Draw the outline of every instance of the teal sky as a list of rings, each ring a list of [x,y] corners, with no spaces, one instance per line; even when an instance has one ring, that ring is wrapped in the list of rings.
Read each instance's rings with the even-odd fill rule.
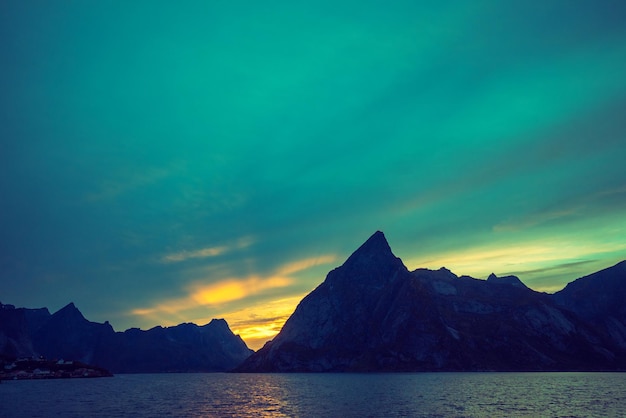
[[[0,301],[21,306],[59,308],[72,300],[90,320],[109,320],[117,330],[224,317],[250,341],[263,338],[245,329],[279,324],[296,303],[377,229],[384,231],[394,251],[410,268],[446,266],[459,275],[516,274],[533,289],[555,292],[571,280],[626,259],[626,5],[623,1],[471,2],[447,1],[242,2],[210,1],[7,1],[0,6]]]

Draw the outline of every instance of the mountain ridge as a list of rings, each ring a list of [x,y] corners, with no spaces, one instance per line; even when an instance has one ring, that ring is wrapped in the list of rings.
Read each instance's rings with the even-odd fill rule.
[[[377,231],[339,267],[329,272],[324,281],[302,300],[276,337],[242,363],[235,371],[242,372],[433,371],[476,371],[481,370],[518,371],[561,370],[626,370],[626,326],[620,311],[597,327],[597,323],[580,316],[575,309],[566,308],[571,301],[567,294],[556,296],[534,291],[514,276],[498,277],[493,273],[487,281],[456,275],[444,268],[438,270],[418,269],[409,272],[400,259],[393,254],[382,232]],[[626,280],[612,279],[622,290]]]
[[[494,371],[531,371],[626,370],[626,269],[626,261],[572,281],[559,292],[548,294],[529,289],[517,276],[498,277],[494,272],[485,280],[455,274],[443,267],[438,270],[419,268],[410,272],[399,257],[395,256],[383,232],[377,230],[338,267],[330,271],[322,282],[302,299],[277,336],[254,354],[241,338],[233,334],[225,320],[216,318],[204,325],[185,323],[172,327],[157,326],[145,331],[135,328],[116,333],[110,324],[89,322],[72,301],[52,315],[47,308],[29,309],[0,304],[0,357],[25,357],[43,355],[49,358],[73,359],[104,367],[114,372],[141,372],[237,371],[242,372]]]
[[[185,323],[170,327],[154,327],[148,330],[132,328],[122,332],[115,332],[109,322],[99,323],[88,321],[76,306],[71,302],[51,315],[47,308],[34,309],[16,308],[12,305],[0,305],[0,357],[7,359],[25,357],[40,357],[74,360],[102,367],[116,373],[193,372],[228,371],[252,353],[243,340],[232,332],[224,319],[214,319],[202,326],[191,323]]]

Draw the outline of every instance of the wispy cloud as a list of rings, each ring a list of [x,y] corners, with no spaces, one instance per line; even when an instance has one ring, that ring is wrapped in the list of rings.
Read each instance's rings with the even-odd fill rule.
[[[438,254],[435,258],[427,260],[411,259],[406,261],[408,266],[416,267],[439,268],[443,266],[452,269],[455,273],[471,275],[475,277],[486,277],[489,273],[504,274],[511,272],[528,273],[558,269],[579,267],[587,263],[580,260],[587,260],[591,257],[600,259],[606,258],[606,254],[615,254],[626,250],[626,244],[607,243],[589,240],[578,242],[565,237],[558,238],[531,240],[512,245],[504,243],[496,243],[468,248],[464,250]]]
[[[581,260],[583,261],[578,261],[558,264],[556,265],[540,268],[528,270],[523,270],[513,271],[502,273],[502,275],[513,275],[518,276],[523,275],[527,275],[539,273],[544,273],[559,270],[568,269],[573,267],[577,267],[583,265],[596,262],[598,260]]]
[[[292,279],[283,277],[271,277],[263,278],[255,276],[243,278],[232,278],[209,284],[195,283],[185,288],[186,296],[163,300],[148,308],[138,308],[131,311],[132,315],[149,317],[166,322],[171,322],[169,317],[181,315],[202,308],[210,308],[223,307],[230,302],[241,300],[253,295],[259,295],[268,290],[285,287],[292,285]]]
[[[222,254],[228,250],[228,247],[224,246],[217,247],[209,247],[195,250],[191,251],[182,251],[169,254],[162,257],[162,261],[166,263],[173,262],[179,262],[184,261],[189,259],[213,257]]]
[[[337,256],[333,255],[323,255],[325,256],[313,257],[304,259],[289,263],[284,265],[277,270],[277,274],[282,275],[289,275],[320,265],[333,263],[337,260]]]
[[[323,256],[305,258],[285,263],[266,276],[252,275],[241,277],[230,277],[212,282],[210,278],[194,281],[184,287],[184,296],[159,301],[151,306],[134,309],[129,313],[159,324],[174,324],[178,318],[186,318],[187,322],[190,317],[203,318],[202,312],[208,313],[215,310],[226,311],[235,308],[237,302],[244,301],[252,307],[239,310],[224,316],[235,330],[246,339],[266,340],[276,334],[303,295],[296,285],[295,275],[317,266],[331,263],[337,260],[336,255],[321,255]],[[290,297],[271,300],[276,297],[275,290],[286,289],[294,287]],[[216,253],[219,251],[205,251],[202,253]]]
[[[162,263],[172,263],[181,262],[192,259],[200,259],[218,256],[230,251],[243,249],[255,243],[252,237],[242,237],[232,244],[226,245],[208,247],[191,250],[184,250],[167,254],[160,258]]]
[[[197,304],[205,306],[211,306],[222,305],[228,302],[243,299],[251,295],[255,295],[271,289],[286,287],[293,283],[293,279],[286,277],[276,276],[264,278],[253,276],[243,279],[231,279],[208,285],[195,285],[191,287],[190,298]]]
[[[512,232],[522,230],[540,225],[548,222],[555,221],[575,215],[579,210],[572,208],[570,209],[557,210],[523,216],[519,219],[511,221],[501,222],[493,227],[494,232]]]
[[[580,193],[544,208],[541,210],[519,216],[516,218],[501,222],[493,226],[493,231],[498,233],[503,232],[515,232],[539,226],[548,223],[559,223],[573,220],[577,218],[594,216],[600,213],[614,212],[621,211],[626,202],[626,186],[618,186],[590,193]]]
[[[105,200],[113,199],[119,196],[133,191],[137,189],[151,185],[171,176],[176,169],[173,165],[169,167],[154,167],[145,169],[140,171],[135,169],[120,171],[116,176],[103,181],[100,185],[99,189],[87,195],[86,200],[90,202],[97,202]]]

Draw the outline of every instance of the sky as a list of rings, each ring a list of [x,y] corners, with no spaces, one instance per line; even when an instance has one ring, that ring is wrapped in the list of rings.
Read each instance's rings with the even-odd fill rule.
[[[3,0],[0,9],[0,301],[19,306],[57,310],[72,301],[90,321],[109,321],[117,331],[222,318],[254,349],[276,334],[297,303],[378,229],[384,232],[394,252],[410,269],[447,267],[458,275],[516,274],[532,289],[554,293],[572,280],[626,259],[626,2],[565,0],[510,2],[488,1],[180,1],[59,1]]]

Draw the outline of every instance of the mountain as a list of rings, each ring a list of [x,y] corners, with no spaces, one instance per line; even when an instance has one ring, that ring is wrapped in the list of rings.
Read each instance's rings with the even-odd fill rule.
[[[90,364],[97,364],[107,368],[107,366],[100,364],[101,352],[107,349],[105,342],[109,336],[116,334],[108,322],[102,324],[88,321],[72,302],[49,317],[34,333],[33,340],[35,351],[48,358],[69,359],[81,361]]]
[[[118,333],[112,338],[102,361],[112,370],[127,373],[214,371],[228,371],[238,365],[252,353],[240,337],[233,334],[225,320],[221,319],[213,319],[210,323],[202,326],[190,323],[181,324],[174,327],[164,328],[159,326],[146,331],[135,329],[128,330],[123,333]]]
[[[29,309],[0,304],[0,357],[11,358],[43,356],[52,359],[74,360],[103,367],[115,373],[194,372],[227,371],[238,365],[252,353],[239,336],[234,335],[224,319],[215,319],[203,326],[188,323],[166,328],[156,327],[146,331],[131,329],[124,332],[115,332],[109,323],[96,323],[87,320],[74,304],[70,304],[51,315],[47,309]]]
[[[342,266],[331,271],[323,282],[301,301],[278,335],[236,369],[240,372],[406,371],[519,370],[626,370],[626,350],[623,345],[624,313],[615,302],[626,286],[623,267],[584,280],[573,288],[589,286],[585,292],[594,294],[591,310],[578,304],[579,299],[566,287],[563,294],[550,295],[533,291],[514,276],[498,278],[494,273],[486,280],[479,280],[466,276],[459,277],[444,268],[436,271],[420,269],[410,272],[392,252],[383,233],[378,231],[351,255]],[[614,334],[596,326],[603,321],[620,331]],[[607,292],[617,297],[607,299]]]
[[[626,350],[626,261],[622,261],[616,265],[576,280],[570,283],[562,290],[552,295],[555,301],[559,306],[574,312],[580,317],[588,321],[608,335],[622,348]]]
[[[12,358],[23,357],[30,357],[35,355],[35,350],[33,346],[31,335],[50,315],[49,311],[45,308],[39,309],[34,309],[16,308],[12,305],[5,305],[0,302],[0,356]]]

